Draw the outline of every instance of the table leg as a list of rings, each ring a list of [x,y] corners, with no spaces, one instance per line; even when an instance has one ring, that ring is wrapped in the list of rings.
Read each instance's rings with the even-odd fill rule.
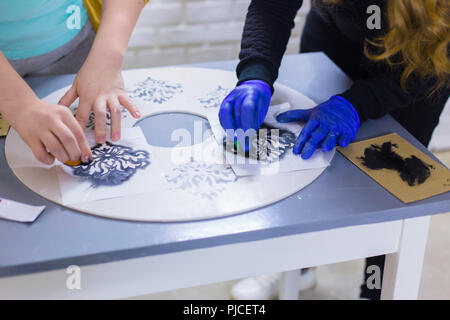
[[[399,243],[398,252],[386,255],[382,288],[381,299],[417,299],[419,288],[425,250],[426,246],[430,216],[421,217],[403,220],[403,225]]]
[[[297,300],[299,293],[299,286],[300,270],[296,269],[291,271],[283,272],[281,278],[280,282],[279,299],[282,300]]]

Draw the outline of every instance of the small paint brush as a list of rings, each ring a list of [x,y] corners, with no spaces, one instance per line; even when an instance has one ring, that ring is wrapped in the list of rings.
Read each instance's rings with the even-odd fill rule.
[[[71,160],[64,162],[65,165],[72,166],[77,166],[81,164],[81,161],[80,160],[76,161],[69,161]]]

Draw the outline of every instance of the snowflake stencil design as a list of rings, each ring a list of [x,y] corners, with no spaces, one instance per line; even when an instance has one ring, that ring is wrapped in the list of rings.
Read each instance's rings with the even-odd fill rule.
[[[223,141],[223,146],[226,151],[235,154],[240,154],[245,155],[245,157],[268,163],[272,163],[283,159],[289,150],[292,150],[295,144],[296,138],[295,134],[287,130],[276,128],[266,124],[263,124],[250,141],[250,151],[245,152],[232,143],[226,136]]]
[[[202,106],[203,107],[208,109],[211,108],[216,108],[220,106],[223,100],[227,95],[230,91],[230,89],[225,88],[220,85],[217,88],[207,93],[206,96],[198,99]]]
[[[87,124],[86,123],[86,128],[89,129],[95,130],[95,117],[94,112],[91,112],[89,116]],[[123,107],[121,107],[122,120],[128,117],[128,111]],[[107,110],[106,115],[107,120],[106,123],[109,127],[111,124],[111,115],[109,110]],[[78,106],[71,109],[71,110],[74,116],[76,116],[76,111],[77,113]]]
[[[146,168],[150,163],[150,153],[144,150],[134,150],[129,147],[113,144],[109,142],[102,144],[98,144],[91,148],[93,156],[93,161],[86,165],[73,166],[73,174],[76,176],[88,178],[92,183],[94,188],[101,185],[106,186],[112,186],[119,185],[128,180],[135,174],[137,170]]]
[[[183,88],[182,84],[169,82],[169,81],[154,79],[148,76],[145,80],[140,82],[135,85],[135,89],[128,89],[127,92],[130,98],[140,98],[144,100],[149,102],[161,104],[173,98],[175,95],[183,92]]]
[[[236,181],[237,180],[234,174],[230,168],[224,168],[223,166],[215,164],[211,164],[195,161],[191,158],[189,162],[180,165],[174,168],[171,173],[165,175],[166,181],[175,185],[183,190],[185,190],[196,196],[203,198],[212,199],[218,196],[221,192],[225,190],[225,185]]]

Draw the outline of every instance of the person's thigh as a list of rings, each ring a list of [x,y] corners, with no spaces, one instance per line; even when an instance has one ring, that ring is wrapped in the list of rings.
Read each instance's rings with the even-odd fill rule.
[[[89,20],[76,36],[66,44],[50,52],[37,56],[19,60],[10,60],[9,62],[19,75],[23,77],[32,76],[38,76],[55,75],[73,73],[77,72],[84,62],[89,52],[95,37],[95,32]]]

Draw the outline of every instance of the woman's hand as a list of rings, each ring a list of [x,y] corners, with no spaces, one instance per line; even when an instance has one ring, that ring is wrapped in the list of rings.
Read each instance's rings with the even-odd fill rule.
[[[272,93],[270,87],[266,82],[259,80],[250,80],[242,83],[233,90],[222,102],[219,112],[219,118],[221,125],[225,131],[242,129],[244,132],[250,129],[258,130],[267,115]],[[244,141],[240,141],[241,145],[245,147],[245,151],[248,151],[249,146],[245,142],[245,137],[241,137]]]
[[[79,97],[79,105],[77,110],[76,117],[82,128],[85,128],[92,110],[94,112],[95,122],[95,135],[97,144],[106,142],[107,122],[107,113],[109,110],[110,116],[110,134],[112,141],[120,140],[121,132],[122,106],[129,111],[134,118],[140,118],[140,112],[129,99],[125,93],[124,84],[121,74],[121,62],[115,62],[115,59],[107,57],[89,56],[77,75],[72,86],[61,99],[58,103],[66,106],[70,106]]]
[[[351,103],[341,96],[333,96],[327,101],[311,109],[303,110],[292,110],[282,113],[277,116],[277,121],[284,123],[295,121],[306,121],[306,124],[297,139],[293,149],[294,154],[301,154],[302,158],[306,159],[310,158],[316,149],[321,146],[322,152],[329,152],[338,144],[342,147],[346,147],[355,137],[360,125],[360,120],[358,115]]]
[[[85,163],[89,162],[92,158],[92,154],[83,132],[80,126],[69,109],[63,106],[51,104],[36,98],[16,108],[13,116],[8,118],[11,125],[19,134],[25,142],[31,149],[35,157],[41,162],[48,165],[52,164],[56,158],[63,163],[69,161],[81,161]]]

